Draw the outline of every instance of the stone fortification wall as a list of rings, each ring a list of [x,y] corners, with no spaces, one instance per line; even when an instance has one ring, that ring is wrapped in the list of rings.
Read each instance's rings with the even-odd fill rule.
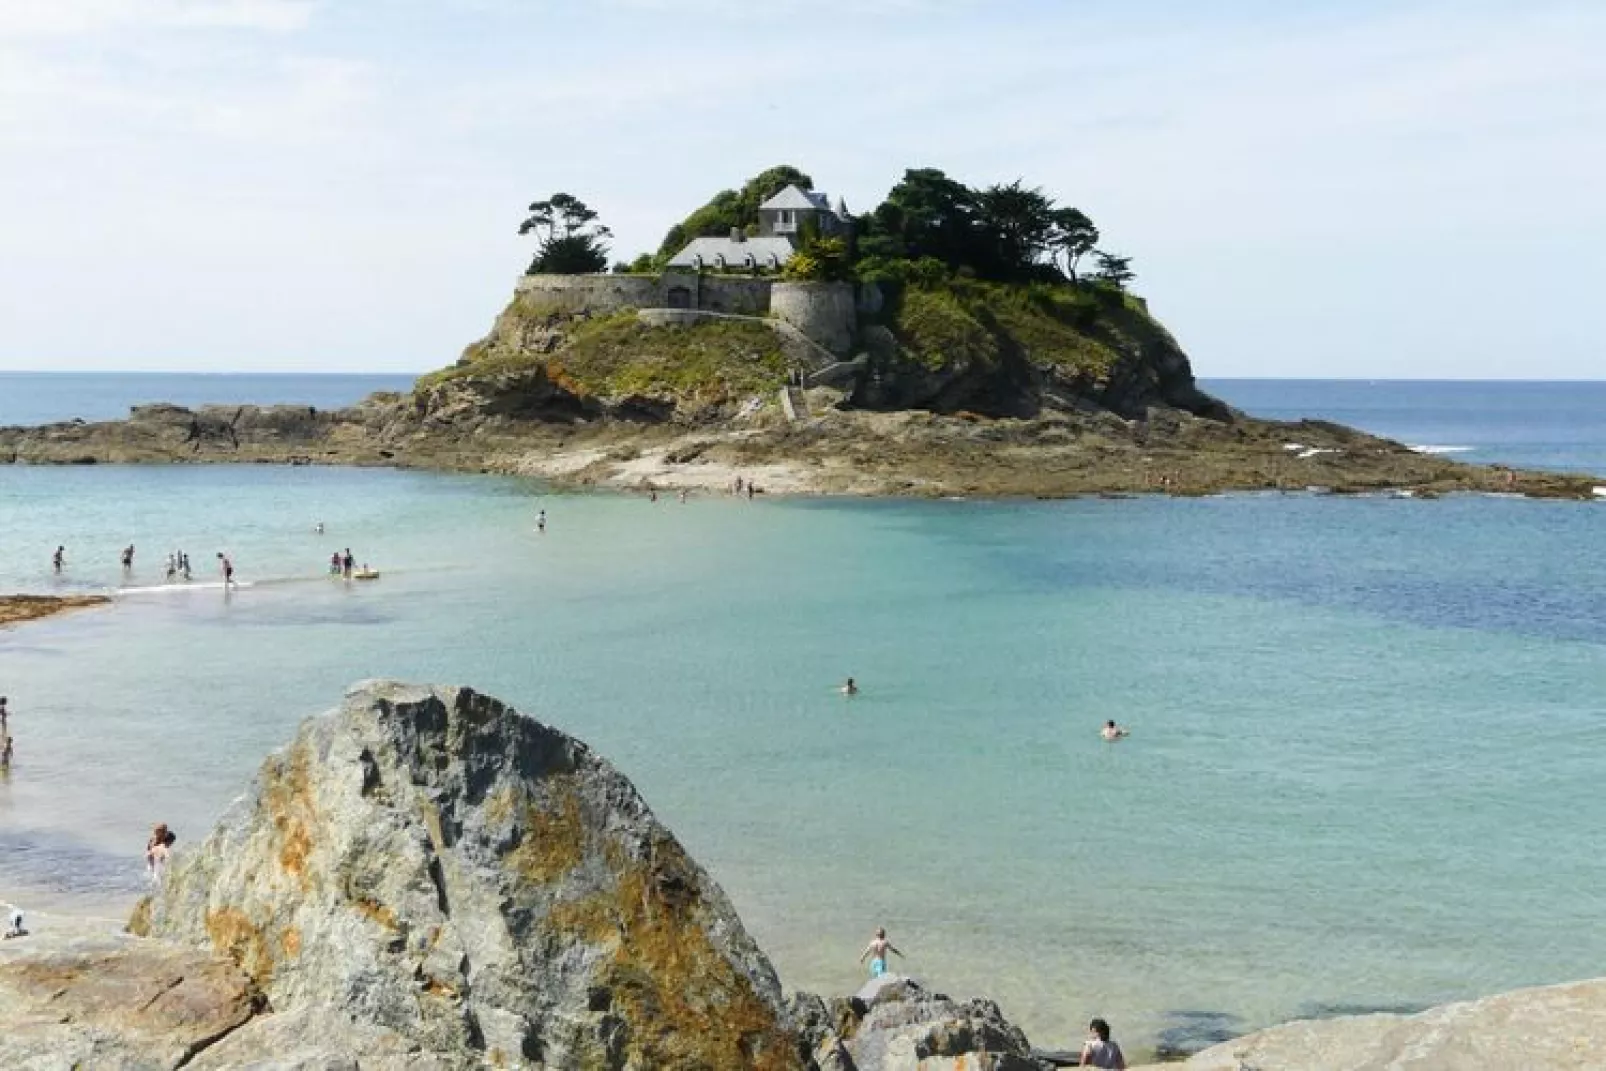
[[[763,316],[771,312],[773,280],[761,277],[705,275],[684,277],[696,280],[700,287],[696,308],[708,311],[739,315]]]
[[[784,281],[763,277],[668,272],[660,276],[599,274],[595,275],[524,275],[515,287],[520,294],[534,296],[544,304],[562,311],[603,313],[626,309],[681,309],[739,316],[774,316],[836,355],[850,353],[857,339],[858,307],[862,297],[852,284]]]
[[[525,275],[516,284],[517,293],[536,296],[543,303],[564,311],[609,312],[629,308],[688,308],[738,315],[762,316],[770,311],[772,281],[768,278],[669,272],[660,276],[604,274],[590,275]]]
[[[523,275],[515,286],[518,293],[539,296],[542,302],[567,311],[608,311],[636,307],[655,307],[667,303],[666,291],[659,277],[628,275],[555,275]]]
[[[775,317],[795,327],[808,337],[835,354],[848,354],[853,348],[857,338],[858,299],[854,285],[850,283],[797,282],[781,281],[774,284],[770,300],[770,309]]]

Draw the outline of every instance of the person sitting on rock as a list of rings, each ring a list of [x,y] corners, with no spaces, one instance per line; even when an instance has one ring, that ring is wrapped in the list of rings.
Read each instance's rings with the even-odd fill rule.
[[[874,936],[860,956],[859,961],[862,965],[868,957],[871,978],[879,978],[887,973],[887,953],[892,952],[904,958],[904,954],[887,939],[885,928],[877,927]]]
[[[1123,1071],[1126,1067],[1124,1056],[1118,1044],[1110,1040],[1110,1028],[1107,1022],[1101,1018],[1093,1018],[1088,1026],[1089,1035],[1081,1054],[1079,1066]]]

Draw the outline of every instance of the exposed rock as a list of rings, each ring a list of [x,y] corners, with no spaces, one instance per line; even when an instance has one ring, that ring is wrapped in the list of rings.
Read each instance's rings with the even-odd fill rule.
[[[473,1060],[567,1068],[801,1068],[799,1041],[786,1022],[778,980],[722,893],[645,806],[626,779],[582,744],[477,693],[376,683],[354,689],[338,712],[306,722],[289,748],[269,757],[250,792],[234,805],[202,846],[176,864],[148,914],[148,933],[223,953],[244,970],[279,1015],[312,1016],[339,1009],[354,1023],[452,1067]]]
[[[802,995],[794,999],[793,1017],[809,1043],[813,1057],[822,1071],[1046,1071],[1050,1066],[1034,1057],[1026,1036],[1006,1019],[996,1004],[980,998],[961,1003],[927,990],[912,979],[889,975],[871,981],[851,999],[826,1001]]]
[[[0,627],[51,616],[69,611],[107,604],[110,600],[106,597],[89,595],[78,596],[0,595]]]
[[[1440,1006],[1413,1016],[1382,1014],[1284,1024],[1198,1053],[1183,1064],[1162,1066],[1200,1071],[1280,1071],[1291,1067],[1307,1071],[1368,1071],[1372,1069],[1410,1069],[1414,1071],[1462,1071],[1474,1068],[1543,1068],[1549,1071],[1582,1071],[1606,1067],[1606,981],[1600,980],[1519,990],[1484,999]]]
[[[249,978],[223,956],[78,927],[65,932],[37,934],[0,943],[0,1068],[48,1071],[88,1068],[142,1070],[181,1067],[220,1038],[249,1022],[262,1002]]]

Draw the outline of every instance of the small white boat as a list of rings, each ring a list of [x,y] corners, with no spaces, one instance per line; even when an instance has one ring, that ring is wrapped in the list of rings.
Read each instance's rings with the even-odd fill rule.
[[[379,578],[381,574],[377,569],[365,568],[355,570],[352,574],[352,578],[356,580],[374,580]]]

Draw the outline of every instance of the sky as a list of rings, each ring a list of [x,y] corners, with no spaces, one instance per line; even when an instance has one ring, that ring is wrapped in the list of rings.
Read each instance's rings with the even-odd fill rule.
[[[1124,0],[89,0],[0,0],[0,369],[419,371],[445,364],[488,329],[532,251],[516,231],[525,205],[561,189],[585,199],[614,231],[617,259],[655,248],[666,228],[713,195],[776,163],[794,163],[857,212],[874,207],[906,168],[935,166],[974,186],[1022,178],[1091,215],[1109,250],[1131,256],[1141,292],[1207,377],[1606,378],[1606,4],[1593,0],[1331,0]]]

